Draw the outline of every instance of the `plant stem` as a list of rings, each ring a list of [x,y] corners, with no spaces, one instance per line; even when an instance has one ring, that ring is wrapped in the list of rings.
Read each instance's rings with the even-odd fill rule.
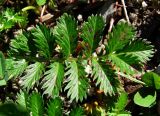
[[[24,7],[22,10],[23,12],[29,10],[35,10],[37,8],[33,6],[26,6],[28,7]]]

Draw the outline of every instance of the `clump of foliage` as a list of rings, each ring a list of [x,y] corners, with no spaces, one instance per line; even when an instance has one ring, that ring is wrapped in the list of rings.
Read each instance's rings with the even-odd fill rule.
[[[137,69],[142,69],[143,65],[148,61],[154,52],[153,47],[148,41],[135,38],[135,31],[133,27],[127,24],[123,23],[118,24],[108,36],[107,43],[103,43],[103,33],[105,24],[102,17],[98,15],[88,17],[87,21],[82,24],[82,27],[78,27],[76,20],[71,16],[65,13],[59,19],[56,26],[52,29],[48,28],[44,25],[37,25],[35,28],[28,32],[23,32],[16,36],[15,39],[11,40],[10,49],[8,53],[9,57],[5,60],[5,64],[2,65],[3,69],[1,78],[7,81],[12,78],[19,78],[19,82],[23,89],[28,92],[40,86],[40,89],[44,89],[43,95],[45,94],[49,96],[54,100],[49,103],[48,110],[55,104],[61,104],[57,99],[57,97],[60,97],[62,93],[66,92],[67,96],[70,100],[70,102],[83,102],[87,97],[90,93],[90,89],[94,86],[95,90],[100,90],[106,96],[118,96],[124,91],[119,87],[121,86],[119,77],[125,77],[133,81],[143,83],[133,77],[136,75],[142,73],[142,70]],[[39,116],[37,115],[43,114],[42,111],[43,101],[41,96],[37,93],[33,93],[31,96],[30,110],[34,116]],[[126,95],[124,95],[124,103],[123,108],[116,111],[112,114],[127,114],[124,110]],[[82,110],[77,108],[73,112],[79,112]],[[49,111],[48,114],[56,113],[53,111]],[[100,46],[101,41],[104,47]],[[107,110],[102,113],[106,114]]]
[[[27,17],[26,16],[21,14],[22,13],[14,13],[16,12],[12,9],[8,8],[6,9],[1,11],[0,20],[0,31],[6,30],[12,28],[14,25],[19,23],[19,24],[23,26],[24,25],[27,23]]]

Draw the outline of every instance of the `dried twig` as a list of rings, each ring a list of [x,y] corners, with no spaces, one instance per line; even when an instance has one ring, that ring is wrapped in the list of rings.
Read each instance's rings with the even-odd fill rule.
[[[54,16],[50,13],[49,13],[45,15],[44,14],[41,18],[40,16],[40,21],[43,22],[44,22],[52,18]]]
[[[109,32],[111,32],[113,27],[114,21],[115,21],[113,17],[110,19],[110,25],[108,31]]]
[[[113,27],[113,25],[115,20],[113,15],[111,15],[110,24],[108,31],[109,32],[111,32]],[[115,6],[114,8],[116,13],[118,6],[118,2],[116,2],[115,5]]]
[[[42,17],[45,11],[46,7],[45,5],[44,5],[41,11],[41,13],[40,17]]]
[[[48,13],[44,15],[45,12],[48,12],[46,10],[46,6],[44,5],[41,11],[40,20],[40,22],[44,22],[52,18],[54,16],[50,13]]]
[[[128,23],[129,25],[130,23],[129,18],[127,13],[126,6],[124,0],[121,0],[123,7],[126,19]]]

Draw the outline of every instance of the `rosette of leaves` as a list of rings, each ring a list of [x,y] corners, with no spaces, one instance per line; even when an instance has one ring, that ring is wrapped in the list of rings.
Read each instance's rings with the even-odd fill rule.
[[[117,91],[117,84],[118,76],[120,75],[132,80],[139,82],[133,76],[140,73],[139,68],[135,68],[134,66],[139,67],[143,66],[150,58],[154,52],[153,47],[148,41],[140,39],[135,39],[135,33],[134,29],[130,26],[126,24],[122,23],[117,25],[109,35],[109,39],[105,47],[106,54],[102,54],[92,55],[96,54],[96,50],[103,38],[103,33],[105,24],[102,17],[98,15],[88,17],[87,21],[83,23],[80,29],[77,28],[77,22],[72,16],[65,13],[58,20],[56,25],[53,30],[48,28],[44,25],[39,25],[29,32],[24,32],[20,34],[14,39],[10,42],[10,50],[9,54],[13,61],[13,66],[7,67],[8,72],[15,70],[16,73],[12,73],[12,77],[19,77],[22,86],[28,90],[32,89],[35,85],[40,83],[41,88],[44,90],[44,94],[48,94],[50,96],[54,98],[59,96],[62,91],[67,91],[67,97],[69,97],[71,101],[82,101],[87,98],[88,90],[93,84],[107,96],[108,95],[113,96]],[[86,67],[88,64],[91,69],[90,74],[87,74]]]

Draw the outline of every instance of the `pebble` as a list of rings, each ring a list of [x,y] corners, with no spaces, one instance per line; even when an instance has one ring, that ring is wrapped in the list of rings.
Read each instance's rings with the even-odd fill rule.
[[[80,13],[77,17],[78,21],[82,22],[83,21],[83,17]]]
[[[137,18],[137,14],[134,13],[130,13],[129,18],[133,21]]]
[[[146,2],[144,0],[142,3],[142,7],[145,8],[148,6]]]

